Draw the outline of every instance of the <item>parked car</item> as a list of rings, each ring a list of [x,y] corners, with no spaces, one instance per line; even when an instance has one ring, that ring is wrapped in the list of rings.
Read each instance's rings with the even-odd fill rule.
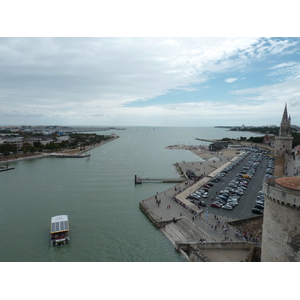
[[[206,192],[201,196],[204,198],[208,198],[208,193]]]
[[[226,201],[228,198],[228,194],[227,196],[223,195],[219,195],[219,198]]]
[[[236,192],[235,190],[236,194],[240,195],[240,196],[244,194],[243,190],[236,190]]]
[[[264,205],[257,204],[253,207],[261,210],[265,209],[264,208]]]
[[[239,184],[238,189],[246,190],[247,188],[247,186],[245,185],[240,185]]]
[[[220,180],[217,178],[213,178],[209,181],[214,182],[218,182]]]
[[[239,204],[237,203],[239,202],[231,200],[227,202],[227,204],[233,207],[235,207]]]
[[[214,202],[209,205],[216,208],[221,208],[221,205]]]
[[[233,210],[233,207],[231,205],[227,204],[225,205],[224,206],[223,204],[222,209],[230,210]]]
[[[221,190],[219,193],[219,195],[224,194],[229,194],[229,191],[227,190]]]
[[[264,207],[264,201],[259,200],[255,202],[255,205],[263,205]]]
[[[251,212],[255,214],[263,214],[263,211],[257,208],[253,208]]]
[[[206,203],[203,201],[199,201],[199,205],[202,206],[206,206]]]
[[[221,205],[221,206],[226,204],[226,201],[221,199],[217,200],[213,203],[216,203],[220,205]]]

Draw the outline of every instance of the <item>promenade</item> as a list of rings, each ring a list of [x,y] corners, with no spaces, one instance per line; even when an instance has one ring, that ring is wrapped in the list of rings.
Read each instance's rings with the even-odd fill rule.
[[[229,151],[217,157],[211,157],[208,161],[186,162],[178,163],[178,167],[184,172],[188,169],[192,169],[197,175],[205,175],[202,179],[195,183],[191,179],[165,191],[140,202],[140,207],[149,218],[166,236],[175,247],[177,243],[184,242],[198,242],[203,239],[206,242],[240,242],[244,239],[235,235],[236,229],[227,223],[235,219],[224,217],[218,217],[216,208],[216,214],[208,213],[203,206],[201,209],[189,201],[186,197],[210,180],[214,176],[225,168],[233,161],[238,158],[235,152]],[[223,261],[244,261],[248,255],[248,251],[236,250],[226,251],[226,258],[220,254],[219,258]],[[208,256],[216,250],[206,250]],[[215,254],[213,260],[217,257]]]

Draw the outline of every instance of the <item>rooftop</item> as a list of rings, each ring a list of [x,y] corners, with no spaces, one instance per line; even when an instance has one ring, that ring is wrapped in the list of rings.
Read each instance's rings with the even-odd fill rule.
[[[282,177],[275,179],[276,184],[283,186],[283,187],[295,190],[300,191],[300,177]]]

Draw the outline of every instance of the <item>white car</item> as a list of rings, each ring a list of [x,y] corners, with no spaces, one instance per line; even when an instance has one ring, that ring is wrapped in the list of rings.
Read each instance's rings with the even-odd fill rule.
[[[223,204],[222,209],[230,210],[233,210],[233,207],[231,205],[227,204],[225,205],[224,206]]]
[[[206,192],[201,196],[204,198],[208,198],[208,193]]]

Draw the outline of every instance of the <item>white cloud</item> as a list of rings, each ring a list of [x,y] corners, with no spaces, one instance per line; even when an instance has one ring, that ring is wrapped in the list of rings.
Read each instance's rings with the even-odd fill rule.
[[[300,79],[300,63],[296,62],[288,62],[286,63],[282,63],[270,68],[271,69],[274,71],[267,75],[271,77],[271,76],[275,77],[276,80],[280,82],[289,81],[293,80]]]
[[[234,70],[241,70],[247,66],[249,57],[259,57],[270,51],[277,53],[295,45],[287,40],[272,42],[257,38],[82,38],[37,38],[11,39],[1,38],[0,43],[0,88],[1,122],[20,124],[73,123],[94,123],[133,122],[133,120],[147,120],[155,122],[160,115],[170,122],[172,117],[182,115],[185,121],[190,113],[193,117],[197,122],[196,112],[205,119],[201,112],[210,113],[214,116],[221,116],[215,104],[201,99],[205,105],[195,105],[191,102],[184,105],[159,105],[140,108],[125,107],[131,103],[151,99],[165,94],[172,90],[184,90],[190,92],[211,87],[208,81],[215,76]],[[224,81],[230,83],[238,78],[228,78]],[[235,91],[236,95],[247,95],[240,91]],[[261,92],[260,97],[268,97]],[[227,107],[229,112],[234,108]],[[203,87],[198,86],[205,83]]]
[[[263,86],[256,88],[247,89],[239,90],[232,91],[231,93],[239,97],[241,103],[249,105],[249,116],[256,117],[261,116],[261,122],[272,118],[275,119],[276,115],[282,115],[283,109],[286,102],[288,105],[288,111],[291,115],[293,124],[299,124],[300,116],[300,79],[290,81],[267,86]],[[241,106],[241,115],[243,115],[243,110]],[[275,123],[271,121],[267,123]]]
[[[224,80],[226,81],[224,82],[231,83],[237,80],[239,78],[228,78]]]
[[[289,67],[299,63],[293,61],[291,62],[281,63],[270,68],[271,69],[275,69]]]

